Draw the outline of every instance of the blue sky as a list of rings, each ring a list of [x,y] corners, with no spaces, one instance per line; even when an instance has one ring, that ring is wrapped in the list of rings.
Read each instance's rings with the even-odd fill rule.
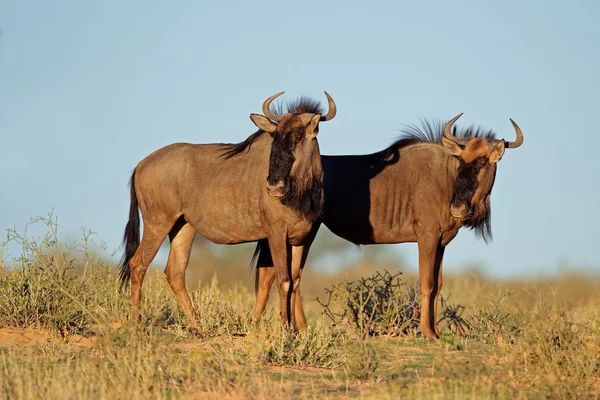
[[[417,123],[421,117],[448,119],[462,111],[461,125],[476,123],[497,131],[500,136],[514,141],[514,133],[508,119],[512,116],[525,132],[524,146],[506,153],[500,164],[492,198],[494,241],[488,246],[470,231],[462,230],[446,251],[445,269],[455,270],[477,263],[493,276],[514,277],[548,273],[567,266],[600,270],[597,248],[600,237],[600,169],[596,154],[600,146],[597,117],[600,88],[600,4],[594,1],[400,2],[205,2],[95,1],[0,1],[0,229],[23,226],[30,218],[55,209],[63,238],[78,237],[81,225],[92,229],[112,250],[119,245],[129,209],[127,180],[136,163],[157,148],[173,142],[239,142],[255,131],[248,114],[259,111],[265,98],[284,89],[288,99],[304,93],[322,100],[326,89],[338,103],[338,117],[322,126],[319,138],[322,154],[359,154],[383,149],[397,136],[403,124]],[[412,266],[417,264],[416,245],[394,245]]]

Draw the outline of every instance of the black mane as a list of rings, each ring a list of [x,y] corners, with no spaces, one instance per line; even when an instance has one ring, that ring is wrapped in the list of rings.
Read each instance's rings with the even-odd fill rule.
[[[275,114],[280,115],[288,113],[295,114],[307,113],[318,114],[323,114],[323,110],[320,102],[311,98],[304,96],[300,96],[298,99],[289,101],[285,104],[280,102],[276,104],[271,104],[270,111]],[[247,150],[249,150],[253,142],[266,132],[260,129],[258,131],[251,135],[245,140],[236,144],[224,144],[223,146],[225,150],[221,156],[228,159],[240,154]]]
[[[401,136],[391,145],[387,148],[373,154],[378,160],[386,160],[393,156],[402,148],[419,143],[432,143],[441,144],[441,138],[443,135],[443,129],[446,123],[439,120],[433,120],[421,119],[421,125],[408,125],[401,129]],[[496,135],[494,131],[473,125],[459,130],[455,125],[452,132],[456,137],[465,139],[476,138],[480,138],[490,140],[496,140]]]
[[[239,143],[235,144],[224,144],[222,147],[226,150],[220,155],[226,159],[228,159],[240,154],[245,151],[250,149],[253,142],[259,137],[266,132],[260,129],[251,135],[245,140]]]
[[[288,113],[293,114],[311,113],[312,114],[323,114],[323,110],[321,102],[306,96],[300,96],[298,99],[289,101],[285,104],[282,102],[278,102],[270,105],[270,111],[275,114],[280,115]]]

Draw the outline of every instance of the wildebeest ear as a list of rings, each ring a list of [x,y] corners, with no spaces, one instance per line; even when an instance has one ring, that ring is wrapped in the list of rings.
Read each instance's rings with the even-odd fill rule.
[[[250,117],[254,124],[259,128],[264,131],[271,133],[275,132],[277,129],[277,125],[264,116],[259,114],[251,114]]]
[[[321,118],[321,114],[315,114],[310,120],[305,130],[307,139],[311,139],[317,136],[318,134],[318,124]]]
[[[490,163],[496,163],[500,161],[505,151],[505,143],[504,139],[502,139],[496,144],[490,153],[488,158]]]
[[[463,150],[463,147],[449,139],[448,139],[444,136],[442,136],[441,141],[442,144],[445,149],[450,152],[453,156],[457,157],[461,157],[460,156]]]

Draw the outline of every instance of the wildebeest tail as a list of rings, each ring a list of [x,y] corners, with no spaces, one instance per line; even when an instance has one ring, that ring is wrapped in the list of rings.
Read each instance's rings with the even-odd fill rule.
[[[255,293],[258,292],[259,278],[259,268],[264,267],[273,267],[273,262],[272,257],[267,239],[262,239],[257,242],[257,246],[251,259],[250,263],[250,267],[255,269],[255,278],[254,282],[255,286]]]
[[[138,203],[135,187],[135,169],[131,176],[129,184],[130,188],[130,202],[129,219],[125,228],[122,245],[124,246],[124,253],[121,262],[119,277],[121,289],[130,281],[131,274],[130,271],[130,261],[134,255],[140,243],[140,221]]]

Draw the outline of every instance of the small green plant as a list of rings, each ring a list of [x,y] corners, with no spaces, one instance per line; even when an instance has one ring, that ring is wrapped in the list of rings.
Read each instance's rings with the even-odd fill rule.
[[[339,367],[340,363],[339,353],[343,350],[345,339],[341,334],[319,323],[317,326],[308,328],[296,334],[290,334],[284,329],[275,329],[275,334],[270,334],[266,341],[267,345],[261,352],[262,363],[276,365],[305,366],[309,366],[327,368]]]
[[[355,341],[353,348],[347,350],[346,357],[343,367],[348,374],[360,380],[366,380],[372,377],[380,364],[380,356],[374,347],[366,340]]]

